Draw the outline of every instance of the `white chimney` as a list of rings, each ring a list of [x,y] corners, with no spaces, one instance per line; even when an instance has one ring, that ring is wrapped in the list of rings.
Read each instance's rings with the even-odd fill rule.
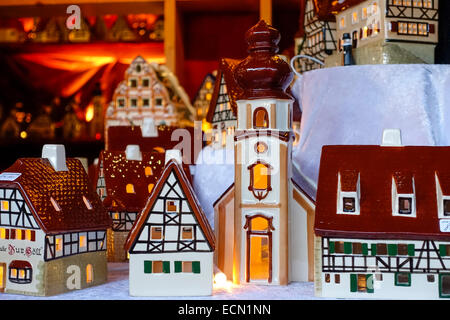
[[[182,158],[181,151],[177,149],[173,149],[169,150],[166,150],[165,155],[165,164],[167,164],[171,159],[175,160],[178,164],[182,165]]]
[[[142,154],[141,154],[139,145],[127,145],[126,148],[125,152],[127,161],[128,160],[131,160],[142,161]]]
[[[158,135],[157,127],[156,126],[153,118],[144,118],[143,121],[143,123],[141,127],[142,135],[144,137],[157,137]]]
[[[42,153],[42,158],[46,158],[49,160],[55,171],[68,171],[68,169],[66,165],[66,156],[65,149],[64,145],[56,144],[47,144],[43,146]]]
[[[400,129],[384,129],[383,131],[383,135],[382,142],[381,146],[391,146],[395,147],[402,146],[401,133]]]

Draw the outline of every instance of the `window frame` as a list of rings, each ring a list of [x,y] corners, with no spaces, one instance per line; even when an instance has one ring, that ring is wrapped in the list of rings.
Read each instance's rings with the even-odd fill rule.
[[[250,174],[249,185],[248,190],[252,192],[255,197],[256,198],[261,201],[262,200],[267,197],[267,196],[271,190],[272,192],[271,179],[271,171],[273,168],[272,166],[264,161],[260,160],[257,160],[257,161],[246,168],[248,169]],[[258,165],[262,165],[266,168],[267,172],[267,187],[264,189],[259,189],[255,188],[254,183],[255,183],[254,178],[254,168]]]
[[[270,127],[270,123],[269,114],[266,108],[264,107],[258,107],[253,110],[252,120],[254,121],[252,123],[253,129],[267,129]],[[261,112],[263,112],[263,121],[265,121],[266,125],[264,126],[258,126],[257,123],[257,115]]]

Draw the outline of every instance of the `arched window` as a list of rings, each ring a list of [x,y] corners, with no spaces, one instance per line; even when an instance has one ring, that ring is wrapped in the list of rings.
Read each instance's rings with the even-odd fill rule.
[[[269,127],[269,123],[268,114],[266,109],[262,107],[257,107],[259,108],[256,108],[253,114],[253,127],[256,128],[267,128]]]
[[[268,194],[268,192],[272,190],[271,187],[271,176],[270,171],[272,167],[269,165],[260,161],[259,161],[247,167],[250,171],[250,184],[248,189],[252,192],[255,197],[260,200],[264,199]]]
[[[133,184],[127,184],[126,187],[126,192],[129,193],[135,193]]]
[[[86,267],[86,283],[92,283],[93,281],[93,268],[91,264],[88,264]]]

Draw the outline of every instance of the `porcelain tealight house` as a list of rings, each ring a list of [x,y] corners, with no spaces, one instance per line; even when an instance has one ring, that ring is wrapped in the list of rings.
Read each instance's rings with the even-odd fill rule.
[[[130,296],[190,296],[211,295],[213,282],[213,255],[215,244],[213,232],[192,188],[190,181],[183,168],[179,150],[169,150],[166,154],[166,162],[164,170],[147,203],[128,236],[125,247],[130,257],[129,284]]]
[[[396,138],[380,146],[373,145],[323,146],[318,184],[315,230],[316,236],[316,267],[315,283],[316,295],[325,297],[401,299],[429,299],[450,298],[450,169],[446,160],[450,155],[450,147],[424,146],[402,146],[397,131]],[[388,132],[385,137],[393,135]]]
[[[276,55],[280,38],[280,33],[262,20],[247,32],[246,38],[250,55],[234,68],[234,77],[244,92],[237,100],[237,126],[234,138],[235,166],[235,182],[215,203],[215,228],[217,244],[216,259],[219,268],[235,283],[249,283],[285,285],[290,281],[306,281],[312,277],[313,249],[312,227],[314,219],[314,204],[291,179],[292,173],[291,153],[294,136],[292,131],[293,107],[294,99],[285,91],[293,78],[293,74],[288,64]]]
[[[111,225],[111,221],[96,194],[80,161],[74,158],[65,158],[64,145],[44,145],[42,158],[20,158],[9,168],[0,174],[0,248],[0,292],[42,296],[54,295],[73,290],[86,288],[106,282],[107,274],[106,245],[106,231]]]

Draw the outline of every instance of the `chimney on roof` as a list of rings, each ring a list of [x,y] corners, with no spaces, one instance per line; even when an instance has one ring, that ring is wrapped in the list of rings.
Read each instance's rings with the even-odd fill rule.
[[[139,145],[128,145],[127,144],[125,152],[127,161],[128,160],[142,161],[142,156]]]
[[[401,133],[400,129],[384,129],[383,131],[383,135],[382,142],[381,146],[391,146],[395,147],[402,146]]]
[[[66,165],[66,156],[65,149],[64,145],[58,144],[47,144],[43,146],[42,153],[42,158],[47,158],[50,162],[55,171],[68,171],[68,169]]]
[[[167,164],[171,159],[175,160],[178,164],[182,165],[182,158],[181,151],[177,149],[173,149],[169,150],[166,150],[165,155],[165,164]]]
[[[158,131],[153,118],[144,118],[143,121],[143,123],[141,127],[142,136],[145,137],[157,137],[158,135]]]

